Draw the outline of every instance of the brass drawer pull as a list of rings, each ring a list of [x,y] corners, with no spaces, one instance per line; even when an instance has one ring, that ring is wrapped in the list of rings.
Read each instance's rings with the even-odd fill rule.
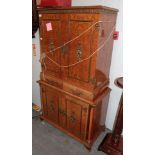
[[[56,82],[51,80],[46,79],[46,81],[50,84],[54,86],[58,86],[60,85]]]
[[[81,92],[77,90],[72,90],[71,88],[71,92],[75,95],[78,96],[82,95],[82,92]]]

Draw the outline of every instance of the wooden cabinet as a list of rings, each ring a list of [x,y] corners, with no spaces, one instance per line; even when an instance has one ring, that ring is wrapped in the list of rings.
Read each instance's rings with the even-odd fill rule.
[[[42,68],[40,84],[41,88],[41,93],[43,114],[42,118],[46,120],[52,124],[75,138],[90,148],[93,143],[101,131],[101,115],[105,118],[103,118],[102,126],[104,126],[110,89],[108,88],[109,80],[109,71],[110,67],[113,43],[112,34],[115,28],[116,17],[118,10],[101,6],[91,6],[87,7],[80,7],[58,8],[45,8],[39,9],[40,40],[41,56],[41,64]],[[105,42],[107,42],[103,48],[101,48]],[[101,114],[101,109],[105,112]]]
[[[111,89],[107,88],[100,94],[96,100],[92,101],[86,100],[82,98],[79,98],[59,88],[57,88],[43,81],[39,81],[41,89],[41,93],[42,103],[43,114],[41,117],[58,128],[75,138],[84,144],[88,147],[91,147],[92,144],[104,127],[104,123],[101,127],[100,121],[101,119],[101,108],[103,108],[105,112],[104,116],[105,115],[106,115],[107,108],[110,90]]]

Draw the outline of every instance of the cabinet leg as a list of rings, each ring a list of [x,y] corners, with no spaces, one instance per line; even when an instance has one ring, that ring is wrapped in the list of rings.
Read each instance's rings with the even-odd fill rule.
[[[90,151],[91,151],[91,145],[85,145],[87,144],[84,145],[87,150]]]
[[[42,117],[42,116],[39,117],[41,122],[42,121],[44,120]]]

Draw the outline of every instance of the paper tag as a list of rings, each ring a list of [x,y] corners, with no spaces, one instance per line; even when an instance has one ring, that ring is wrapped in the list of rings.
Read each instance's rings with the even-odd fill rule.
[[[51,31],[52,30],[52,26],[51,21],[50,23],[46,23],[46,27],[47,31]]]

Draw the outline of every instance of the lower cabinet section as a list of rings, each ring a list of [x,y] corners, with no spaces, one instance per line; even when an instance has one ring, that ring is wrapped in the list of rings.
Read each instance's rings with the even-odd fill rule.
[[[90,105],[89,102],[84,101],[79,98],[79,100],[75,95],[75,97],[71,94],[61,91],[57,88],[51,87],[48,85],[44,84],[40,84],[41,88],[41,92],[42,106],[43,114],[42,118],[55,125],[60,129],[61,129],[84,144],[85,144],[87,148],[90,148],[93,143],[101,131],[101,127],[100,123],[101,117],[101,105],[104,110],[106,113],[107,109],[107,107],[110,89],[108,87],[103,94],[101,94],[103,97],[101,97],[95,101],[93,101]],[[104,102],[102,103],[102,99],[104,96]],[[105,106],[102,106],[102,104],[105,104]],[[104,124],[106,122],[103,122],[103,126]]]

